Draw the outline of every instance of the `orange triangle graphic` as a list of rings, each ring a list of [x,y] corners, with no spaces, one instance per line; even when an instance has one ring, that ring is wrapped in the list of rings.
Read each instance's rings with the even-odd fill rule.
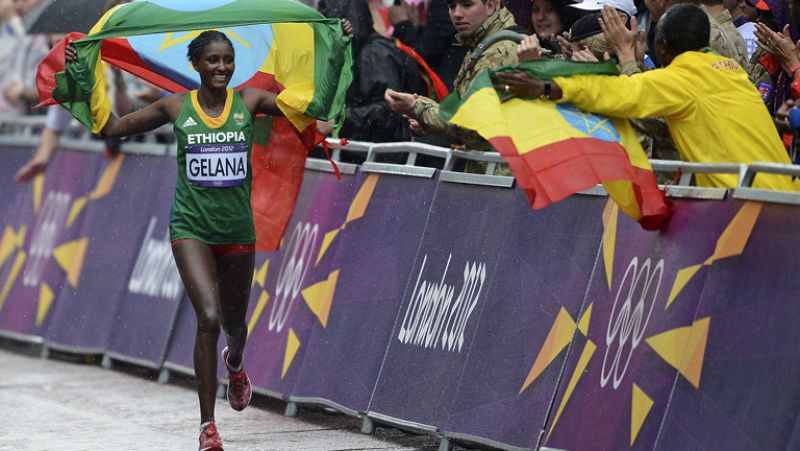
[[[36,326],[41,326],[49,311],[51,306],[54,299],[54,295],[52,291],[48,285],[43,282],[40,286],[39,300],[38,305],[37,311]]]
[[[740,209],[717,241],[717,244],[713,255],[706,260],[705,265],[710,264],[717,260],[733,256],[740,255],[743,251],[753,230],[762,208],[763,204],[759,202],[746,202]]]
[[[258,299],[257,304],[248,323],[248,338],[258,321],[262,315],[264,309],[270,297],[268,291],[263,291]]]
[[[0,291],[0,310],[1,310],[11,289],[15,282],[19,274],[23,267],[27,255],[24,251],[20,251],[17,255],[13,264],[9,275],[3,287],[2,291]]]
[[[519,392],[521,394],[530,384],[534,382],[568,345],[572,339],[575,331],[576,325],[574,321],[564,307],[561,308],[546,338],[528,375]]]
[[[645,420],[653,404],[653,400],[636,384],[634,382],[633,387],[631,414],[631,423],[630,446],[632,447]]]
[[[267,273],[269,264],[269,260],[266,260],[264,264],[254,273],[253,284],[258,283],[260,287],[264,288]]]
[[[562,414],[578,383],[585,373],[585,370],[589,363],[597,347],[591,340],[587,340],[565,391],[558,408],[556,414],[545,438],[545,442],[548,440],[559,420]]]
[[[584,336],[588,336],[588,329],[590,324],[592,311],[593,307],[593,303],[590,303],[588,307],[579,321],[578,325],[578,329]]]
[[[16,234],[14,232],[13,228],[6,226],[3,232],[2,238],[0,238],[0,266],[2,266],[10,256],[11,256],[15,249]]]
[[[34,213],[38,213],[41,207],[42,203],[42,196],[44,184],[44,174],[40,174],[35,177],[32,183],[33,195],[33,205]]]
[[[710,322],[710,316],[696,321],[690,326],[673,329],[651,337],[645,340],[649,346],[663,359],[674,368],[696,388],[699,388]]]
[[[67,223],[67,227],[71,226],[86,204],[88,200],[86,196],[75,199],[73,203],[71,210],[68,217]]]
[[[378,174],[370,174],[361,187],[355,197],[350,207],[345,223],[346,224],[362,217],[364,214],[374,192],[375,187],[379,178]]]
[[[693,265],[679,270],[665,306],[665,311],[669,308],[678,295],[702,266],[703,265]]]
[[[320,282],[302,290],[301,293],[306,303],[310,309],[318,319],[324,328],[327,325],[332,303],[334,297],[339,274],[339,270],[335,270],[329,276],[327,280]]]
[[[293,329],[290,328],[288,333],[286,346],[281,375],[282,380],[285,376],[292,363],[301,344]]]
[[[114,185],[126,155],[120,152],[108,165],[101,176],[94,190],[90,195],[90,199],[95,200],[103,197],[110,193]]]
[[[315,265],[318,265],[324,255],[335,238],[342,229],[343,228],[338,228],[328,232],[324,235],[320,250],[316,261]]]
[[[602,238],[603,242],[602,246],[605,269],[609,289],[611,288],[613,277],[613,271],[617,229],[619,207],[613,201],[609,200],[611,208],[608,203],[604,215],[604,223],[605,229]]]
[[[58,264],[67,274],[67,279],[72,287],[77,288],[84,261],[86,251],[88,244],[88,238],[83,238],[75,241],[68,242],[54,249],[53,255]]]

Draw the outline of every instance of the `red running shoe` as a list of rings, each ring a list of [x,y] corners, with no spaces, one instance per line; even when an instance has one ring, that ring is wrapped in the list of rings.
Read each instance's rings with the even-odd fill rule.
[[[225,347],[222,353],[222,357],[228,371],[227,399],[232,408],[237,411],[242,411],[249,405],[252,395],[250,380],[243,367],[239,372],[231,372],[227,365],[228,347]]]
[[[199,438],[199,451],[224,451],[220,434],[219,434],[215,425],[215,421],[212,418],[202,429]]]

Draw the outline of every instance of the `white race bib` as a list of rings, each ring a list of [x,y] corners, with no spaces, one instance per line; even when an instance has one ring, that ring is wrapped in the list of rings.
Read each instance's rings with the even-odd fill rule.
[[[234,144],[199,144],[186,146],[186,172],[189,182],[194,185],[208,187],[226,187],[242,185],[247,178],[247,150],[244,142]]]

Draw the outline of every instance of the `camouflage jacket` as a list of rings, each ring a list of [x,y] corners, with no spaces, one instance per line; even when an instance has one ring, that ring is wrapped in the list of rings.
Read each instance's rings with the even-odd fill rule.
[[[745,41],[742,36],[733,24],[731,14],[726,10],[716,17],[709,17],[710,21],[710,33],[709,46],[719,53],[720,55],[728,57],[736,61],[743,69],[748,70],[749,66]]]
[[[668,160],[681,160],[675,144],[670,134],[666,123],[663,117],[654,117],[643,119],[634,119],[630,120],[639,141],[649,158]],[[623,75],[632,75],[643,71],[636,62],[629,62],[619,66],[620,73]],[[673,179],[674,174],[670,174],[656,173],[658,182],[663,184],[668,183]]]
[[[468,51],[454,82],[454,88],[461,95],[465,94],[472,82],[480,72],[488,68],[493,68],[518,63],[516,52],[517,43],[506,40],[498,42],[486,49],[477,61],[471,60],[471,53],[480,42],[490,35],[515,25],[514,18],[507,9],[503,8],[486,20],[476,32],[469,38],[455,37],[461,44],[467,47]],[[412,115],[417,118],[420,124],[428,133],[445,139],[452,144],[463,145],[470,149],[485,150],[490,150],[491,146],[477,132],[448,123],[441,118],[439,112],[439,104],[429,99],[418,99],[413,108]]]

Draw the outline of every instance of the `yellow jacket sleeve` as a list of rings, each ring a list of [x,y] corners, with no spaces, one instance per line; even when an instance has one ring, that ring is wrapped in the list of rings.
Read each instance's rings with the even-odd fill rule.
[[[694,99],[689,94],[693,90],[687,85],[687,77],[677,73],[680,69],[660,69],[632,75],[612,76],[585,75],[568,77],[557,77],[552,80],[561,88],[563,97],[558,102],[569,102],[578,108],[600,114],[622,118],[641,118],[657,116],[678,116],[689,111]]]

